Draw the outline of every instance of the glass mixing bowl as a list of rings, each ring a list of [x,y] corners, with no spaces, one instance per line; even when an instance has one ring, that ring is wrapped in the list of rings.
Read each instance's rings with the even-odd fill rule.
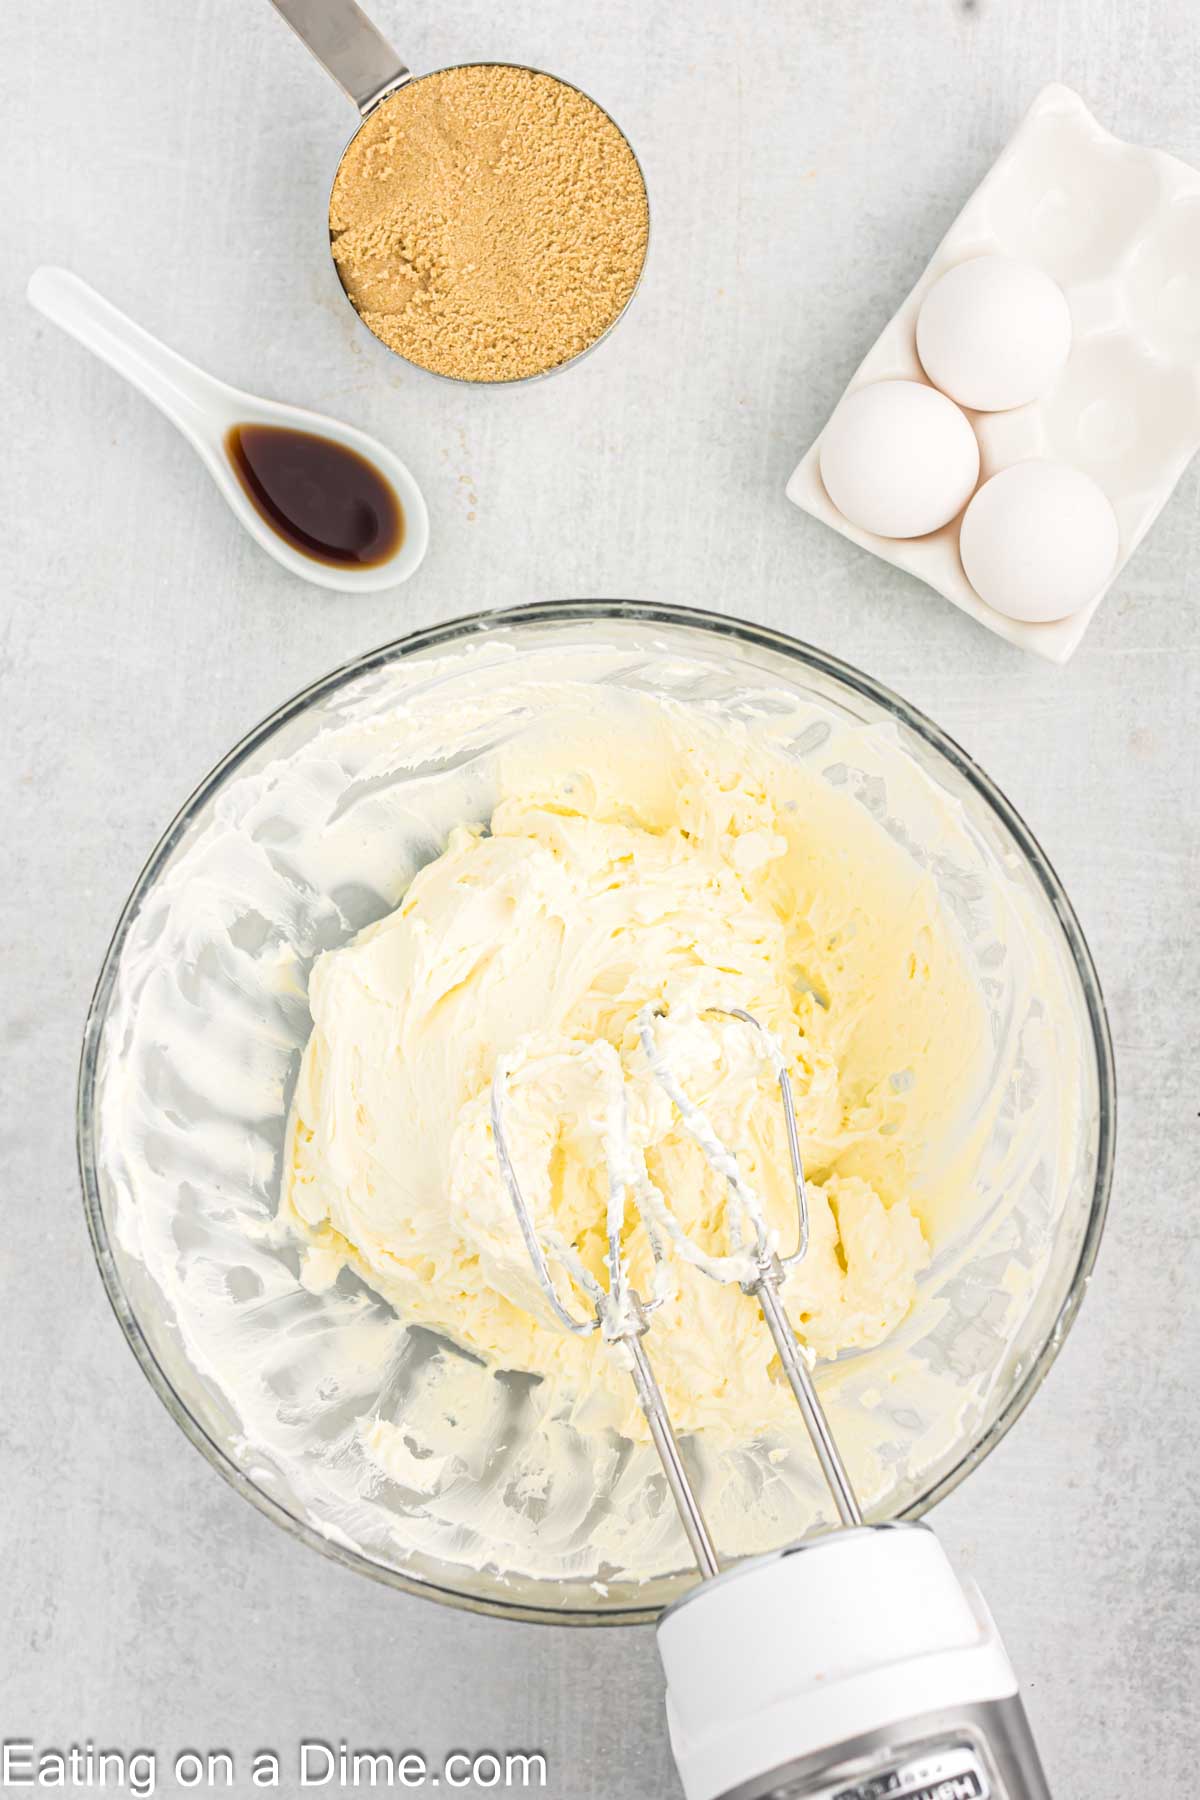
[[[115,930],[86,1024],[78,1102],[78,1146],[87,1217],[107,1293],[144,1373],[188,1437],[237,1490],[307,1543],[391,1585],[485,1612],[568,1623],[649,1620],[695,1579],[650,1450],[539,1417],[533,1379],[489,1369],[428,1329],[411,1329],[346,1269],[318,1280],[276,1217],[286,1110],[309,1026],[305,980],[312,958],[390,910],[453,823],[490,817],[492,758],[567,680],[770,724],[779,745],[861,804],[934,881],[987,1005],[995,1051],[994,1119],[974,1172],[965,1227],[935,1254],[907,1323],[881,1346],[842,1357],[817,1373],[853,1470],[869,1437],[875,1469],[872,1518],[915,1517],[956,1486],[1002,1437],[1043,1380],[1077,1311],[1098,1248],[1111,1178],[1115,1095],[1110,1041],[1095,970],[1069,902],[1042,851],[1002,795],[945,735],[901,700],[837,659],[767,630],[691,610],[577,601],[470,618],[415,634],[345,666],[284,705],[233,750],[183,807],[148,862]],[[693,1438],[686,1453],[730,1555],[791,1541],[823,1516],[798,1417],[793,1440],[765,1439],[717,1455]],[[371,1455],[376,1432],[388,1438],[388,1456]]]

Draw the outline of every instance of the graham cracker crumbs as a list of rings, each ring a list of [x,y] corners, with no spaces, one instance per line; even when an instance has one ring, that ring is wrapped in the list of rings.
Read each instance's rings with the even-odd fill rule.
[[[642,177],[627,141],[604,112],[581,92],[550,76],[507,65],[480,64],[451,68],[411,82],[383,101],[362,126],[338,169],[329,208],[333,255],[346,292],[366,325],[386,346],[431,371],[474,381],[503,382],[547,371],[589,347],[617,318],[636,286],[648,244],[648,206]]]

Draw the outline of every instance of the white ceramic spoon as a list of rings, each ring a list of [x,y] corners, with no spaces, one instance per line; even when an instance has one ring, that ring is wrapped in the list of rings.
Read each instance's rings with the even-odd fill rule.
[[[37,309],[108,363],[150,399],[192,444],[243,528],[287,570],[317,585],[345,592],[364,592],[392,587],[408,578],[420,564],[428,544],[428,513],[420,490],[406,466],[378,440],[334,418],[245,393],[200,370],[146,332],[75,275],[61,268],[46,266],[36,269],[28,284],[28,299]],[[399,548],[382,563],[364,566],[323,563],[285,541],[262,516],[242,486],[226,447],[227,433],[236,424],[265,425],[314,434],[350,448],[374,466],[394,490],[404,512],[405,531]]]

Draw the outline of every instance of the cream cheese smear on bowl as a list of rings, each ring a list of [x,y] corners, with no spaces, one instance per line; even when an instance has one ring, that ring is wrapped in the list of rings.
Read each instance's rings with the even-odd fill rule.
[[[667,1007],[675,1075],[732,1145],[785,1239],[795,1206],[776,1083],[740,1023],[711,1009],[746,1008],[779,1040],[791,1075],[810,1202],[813,1244],[784,1291],[857,1486],[873,1517],[914,1509],[971,1463],[1059,1326],[1096,1220],[1102,1091],[1085,961],[1039,868],[988,797],[902,704],[788,641],[722,631],[698,615],[626,617],[502,616],[370,657],[283,709],[193,801],[145,879],[106,970],[94,1068],[94,1225],[105,1272],[184,1428],[259,1502],[372,1573],[480,1605],[570,1616],[621,1616],[662,1605],[687,1578],[688,1554],[626,1375],[601,1342],[556,1329],[541,1300],[494,1157],[488,1099],[498,1057],[508,1064],[512,1148],[535,1209],[599,1272],[605,1240],[604,1109],[588,1048],[603,1040],[621,1063],[635,1153],[695,1238],[716,1254],[727,1248],[722,1187],[647,1071],[635,1021],[648,1002]],[[738,1556],[792,1540],[826,1516],[822,1482],[752,1300],[675,1259],[649,1345],[723,1555]],[[631,1209],[627,1247],[635,1277],[648,1280],[649,1248]]]

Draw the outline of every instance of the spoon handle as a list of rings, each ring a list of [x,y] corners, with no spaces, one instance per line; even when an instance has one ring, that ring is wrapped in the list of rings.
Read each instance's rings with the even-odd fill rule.
[[[355,0],[272,0],[272,4],[365,117],[379,102],[410,79],[410,72]]]
[[[214,412],[230,410],[218,404],[233,393],[148,333],[73,273],[59,267],[43,266],[33,272],[26,294],[33,306],[119,372],[193,439],[212,431]]]

